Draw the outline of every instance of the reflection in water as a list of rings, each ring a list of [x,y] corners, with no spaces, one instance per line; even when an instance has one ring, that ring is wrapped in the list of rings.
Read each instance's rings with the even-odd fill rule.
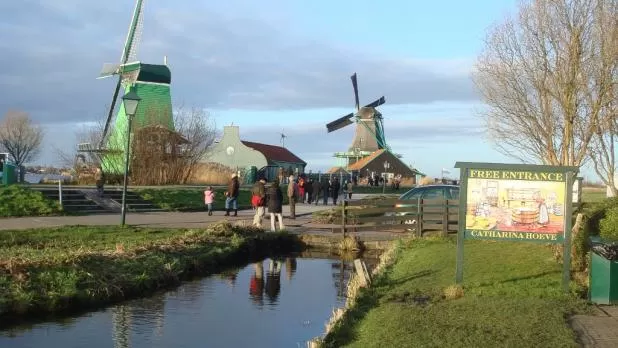
[[[16,328],[0,333],[0,347],[61,347],[116,348],[143,347],[285,347],[304,346],[306,341],[321,334],[333,308],[343,306],[345,299],[345,288],[352,269],[350,261],[286,257],[259,261],[241,269],[230,270],[215,276],[185,283],[174,291],[159,293],[147,298],[129,301],[102,311],[94,312],[69,320],[63,320],[69,324],[48,323],[36,324],[26,328]],[[249,297],[245,291],[234,291],[237,284],[241,290],[249,288]],[[312,257],[325,257],[311,253]],[[285,281],[280,280],[283,272]],[[263,310],[266,303],[268,310]]]

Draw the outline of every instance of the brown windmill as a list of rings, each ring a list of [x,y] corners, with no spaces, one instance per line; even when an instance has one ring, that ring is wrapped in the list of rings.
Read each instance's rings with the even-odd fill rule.
[[[327,132],[332,132],[352,124],[356,123],[355,135],[351,145],[347,152],[341,152],[335,153],[335,157],[347,159],[347,165],[351,164],[359,159],[369,155],[375,151],[383,149],[390,150],[386,143],[384,134],[383,121],[383,116],[376,108],[385,103],[385,97],[383,96],[367,105],[360,107],[356,72],[351,77],[354,92],[356,112],[344,116],[326,125]]]

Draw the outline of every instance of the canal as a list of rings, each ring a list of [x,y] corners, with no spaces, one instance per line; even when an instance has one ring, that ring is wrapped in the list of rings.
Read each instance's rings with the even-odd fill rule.
[[[98,311],[57,321],[23,325],[0,331],[0,348],[26,347],[66,348],[73,347],[104,348],[157,347],[305,347],[307,341],[322,334],[333,309],[344,306],[347,282],[353,269],[351,258],[345,261],[336,256],[321,252],[312,251],[299,254],[263,260],[208,277],[187,282],[172,291],[159,293],[147,298],[132,300]],[[364,257],[369,269],[377,263],[376,257]]]

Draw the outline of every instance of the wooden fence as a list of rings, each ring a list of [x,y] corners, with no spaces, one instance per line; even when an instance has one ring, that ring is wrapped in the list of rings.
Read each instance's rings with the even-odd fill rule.
[[[441,231],[442,236],[452,232],[457,233],[459,212],[459,201],[442,199],[408,200],[386,199],[388,200],[368,200],[344,201],[342,210],[341,229],[343,233],[350,231],[412,231],[421,237],[424,231]]]
[[[395,199],[377,200],[369,200],[344,201],[340,226],[342,233],[362,231],[383,231],[412,232],[421,237],[425,231],[438,231],[444,236],[458,231],[459,208],[459,200],[434,199],[420,200],[399,200]],[[577,212],[581,205],[576,203],[573,207],[573,212]]]

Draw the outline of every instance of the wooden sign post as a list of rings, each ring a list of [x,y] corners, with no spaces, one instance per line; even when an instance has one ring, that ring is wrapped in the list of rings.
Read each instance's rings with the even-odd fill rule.
[[[457,241],[456,282],[460,285],[463,281],[464,255],[464,240],[469,239],[476,239],[514,241],[525,241],[556,244],[563,244],[563,286],[565,291],[569,290],[570,276],[570,261],[573,190],[573,185],[578,171],[576,167],[514,164],[457,162],[454,167],[460,169],[460,191],[459,224]]]

